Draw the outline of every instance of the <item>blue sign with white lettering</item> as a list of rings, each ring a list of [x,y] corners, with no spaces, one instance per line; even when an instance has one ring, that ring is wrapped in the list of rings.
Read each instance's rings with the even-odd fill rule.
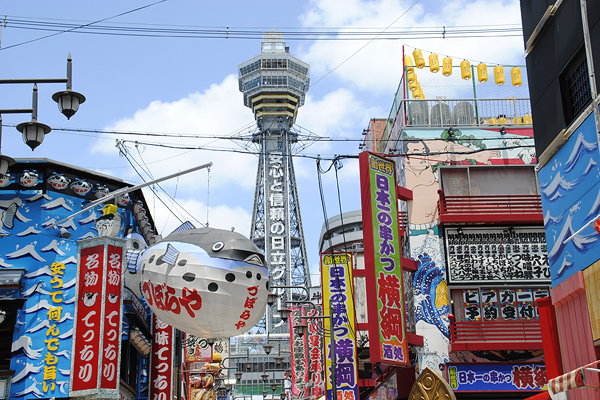
[[[452,389],[457,392],[470,391],[538,391],[543,390],[547,382],[546,369],[544,364],[537,364],[532,363],[528,364],[447,364],[447,379]]]

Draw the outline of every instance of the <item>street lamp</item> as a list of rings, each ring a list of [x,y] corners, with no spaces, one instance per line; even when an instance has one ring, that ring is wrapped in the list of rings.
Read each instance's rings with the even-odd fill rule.
[[[24,142],[33,150],[41,144],[45,135],[52,130],[49,126],[37,121],[37,116],[38,94],[37,84],[48,83],[66,83],[68,90],[56,93],[51,97],[59,104],[59,109],[68,119],[76,113],[81,103],[85,102],[85,96],[79,93],[72,91],[72,61],[70,53],[67,60],[67,78],[33,79],[0,79],[0,84],[33,84],[32,108],[26,109],[0,109],[0,142],[2,133],[1,122],[2,122],[1,115],[11,113],[31,113],[32,117],[31,121],[18,124],[16,129],[22,133]],[[0,154],[0,175],[4,175],[10,166],[14,164],[14,159]]]

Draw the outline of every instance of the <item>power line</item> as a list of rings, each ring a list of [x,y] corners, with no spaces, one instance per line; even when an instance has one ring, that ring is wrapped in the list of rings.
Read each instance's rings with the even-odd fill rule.
[[[92,27],[92,25],[111,19],[138,11],[155,5],[167,1],[165,0],[161,0],[156,2],[149,4],[124,12],[105,18],[95,21],[86,23],[82,25],[76,25],[68,27],[64,27],[61,31],[56,29],[52,30],[54,33],[41,37],[29,40],[5,47],[0,49],[0,50],[4,50],[16,47],[55,36],[65,33],[73,32],[80,29],[84,30]],[[5,29],[8,25],[8,18],[5,17],[4,22]],[[46,29],[47,32],[50,29]]]
[[[261,27],[247,28],[200,26],[192,26],[124,23],[118,24],[99,24],[101,22],[157,4],[164,0],[146,6],[97,21],[88,22],[27,17],[6,17],[6,29],[10,28],[54,33],[47,36],[5,47],[6,49],[64,33],[73,33],[93,35],[140,37],[155,38],[223,39],[241,40],[240,39],[262,40],[264,32],[273,29]],[[511,36],[522,36],[522,28],[519,24],[509,25],[486,26],[476,25],[472,26],[438,27],[418,27],[389,29],[393,23],[384,29],[378,28],[300,28],[275,28],[289,40],[336,41],[359,40],[392,40],[409,39],[502,37]]]

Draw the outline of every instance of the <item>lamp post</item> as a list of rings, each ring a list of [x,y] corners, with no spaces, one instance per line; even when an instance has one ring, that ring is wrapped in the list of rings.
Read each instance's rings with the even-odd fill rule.
[[[14,160],[7,156],[1,154],[2,119],[1,114],[26,113],[31,113],[32,117],[31,121],[18,124],[16,129],[22,133],[24,142],[33,150],[41,144],[45,135],[52,130],[49,126],[37,121],[37,116],[38,94],[37,84],[52,83],[66,83],[66,90],[55,93],[52,97],[58,104],[59,109],[68,119],[76,113],[79,107],[85,100],[85,96],[79,93],[72,91],[72,59],[69,53],[67,61],[67,78],[31,79],[0,79],[0,84],[33,84],[32,108],[14,109],[0,109],[0,175],[4,175],[10,166],[14,164]]]

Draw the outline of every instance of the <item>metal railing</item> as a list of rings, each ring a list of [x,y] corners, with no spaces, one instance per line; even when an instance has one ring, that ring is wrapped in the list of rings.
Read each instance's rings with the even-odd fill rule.
[[[494,350],[536,350],[543,349],[542,342],[542,334],[539,320],[495,321],[455,321],[454,315],[449,315],[450,325],[450,335],[451,351],[471,351]]]
[[[440,98],[432,100],[402,100],[399,116],[405,127],[458,127],[493,126],[500,127],[517,126],[528,127],[532,125],[530,100],[526,98],[509,97],[502,99],[450,99]]]
[[[474,223],[489,222],[520,223],[543,224],[543,213],[541,199],[541,195],[488,195],[466,196],[446,196],[443,190],[438,190],[439,200],[439,213],[441,223]]]

